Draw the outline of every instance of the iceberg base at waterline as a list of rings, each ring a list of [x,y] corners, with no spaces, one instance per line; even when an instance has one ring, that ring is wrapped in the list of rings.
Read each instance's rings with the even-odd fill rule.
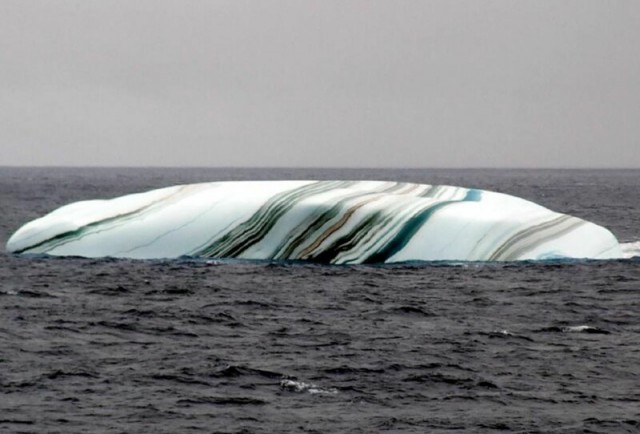
[[[331,264],[387,263],[410,261],[506,261],[563,258],[609,259],[622,256],[620,245],[609,230],[582,219],[554,212],[532,202],[505,194],[461,187],[378,181],[236,181],[180,185],[104,200],[89,200],[69,204],[22,226],[7,242],[7,251],[19,254],[38,254],[151,259],[174,258],[183,256],[264,260],[298,260]]]

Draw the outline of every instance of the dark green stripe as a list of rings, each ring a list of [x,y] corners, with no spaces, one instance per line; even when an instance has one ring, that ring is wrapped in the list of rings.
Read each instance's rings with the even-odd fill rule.
[[[340,237],[327,247],[319,252],[307,258],[303,258],[314,262],[323,263],[333,263],[336,257],[343,252],[349,251],[355,247],[370,230],[371,230],[385,217],[381,211],[375,211],[365,218],[348,233]]]
[[[312,237],[316,239],[324,234],[319,234],[315,237],[312,236],[318,230],[336,218],[340,218],[351,210],[351,205],[347,210],[345,207],[349,202],[369,196],[392,193],[408,185],[408,183],[395,183],[395,184],[377,191],[358,191],[341,199],[332,206],[325,205],[327,208],[320,213],[315,213],[310,217],[314,219],[309,223],[307,223],[309,219],[299,225],[292,232],[302,227],[302,232],[295,236],[285,237],[282,243],[273,251],[275,252],[271,259],[300,259],[291,257],[296,249],[305,242],[310,241]]]
[[[409,241],[422,226],[436,211],[453,202],[444,202],[432,206],[411,217],[403,226],[400,230],[388,243],[371,255],[365,258],[361,263],[382,263],[405,247]]]
[[[448,201],[436,204],[427,208],[410,218],[393,238],[390,242],[386,243],[383,247],[371,255],[364,259],[363,263],[381,263],[385,262],[391,257],[403,249],[416,233],[435,213],[446,206],[454,203],[458,203],[462,201],[479,201],[481,198],[481,191],[477,190],[469,190],[464,199]]]
[[[100,226],[114,222],[122,222],[127,221],[134,216],[138,217],[146,211],[151,208],[175,195],[180,193],[184,187],[164,198],[158,199],[138,209],[99,220],[89,223],[71,231],[64,232],[53,237],[47,239],[14,252],[18,254],[27,252],[36,248],[46,246],[46,250],[51,250],[72,241],[76,241],[87,235],[97,233],[92,231]],[[108,202],[116,199],[112,199],[106,202]]]
[[[346,187],[354,183],[350,181],[342,182],[335,182],[319,181],[277,194],[261,207],[247,220],[239,225],[207,247],[196,253],[197,256],[221,257],[236,257],[249,248],[260,241],[275,226],[279,219],[301,200],[321,192],[334,188]]]

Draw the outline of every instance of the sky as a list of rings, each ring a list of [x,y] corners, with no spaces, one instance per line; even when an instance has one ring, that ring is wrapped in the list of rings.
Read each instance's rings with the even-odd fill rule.
[[[381,1],[377,0],[248,0],[146,0],[1,0],[0,5],[0,165],[39,166],[450,167],[640,168],[640,1],[542,0]]]

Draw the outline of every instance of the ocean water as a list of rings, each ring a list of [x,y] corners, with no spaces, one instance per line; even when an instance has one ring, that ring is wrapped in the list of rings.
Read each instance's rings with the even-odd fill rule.
[[[247,179],[375,179],[469,186],[513,194],[608,227],[623,243],[627,260],[532,263],[428,263],[379,266],[331,266],[207,260],[144,261],[0,255],[0,433],[275,433],[470,432],[583,433],[640,432],[640,197],[640,171],[282,169],[56,169],[0,168],[0,244],[22,224],[71,201],[114,196],[181,183]]]

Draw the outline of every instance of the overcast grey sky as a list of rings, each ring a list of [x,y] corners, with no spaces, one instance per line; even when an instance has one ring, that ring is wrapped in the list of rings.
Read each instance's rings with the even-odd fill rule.
[[[640,1],[636,0],[372,1],[268,1],[258,0],[202,1],[62,0],[54,1],[0,0],[0,165],[267,166],[428,167],[640,167]]]

